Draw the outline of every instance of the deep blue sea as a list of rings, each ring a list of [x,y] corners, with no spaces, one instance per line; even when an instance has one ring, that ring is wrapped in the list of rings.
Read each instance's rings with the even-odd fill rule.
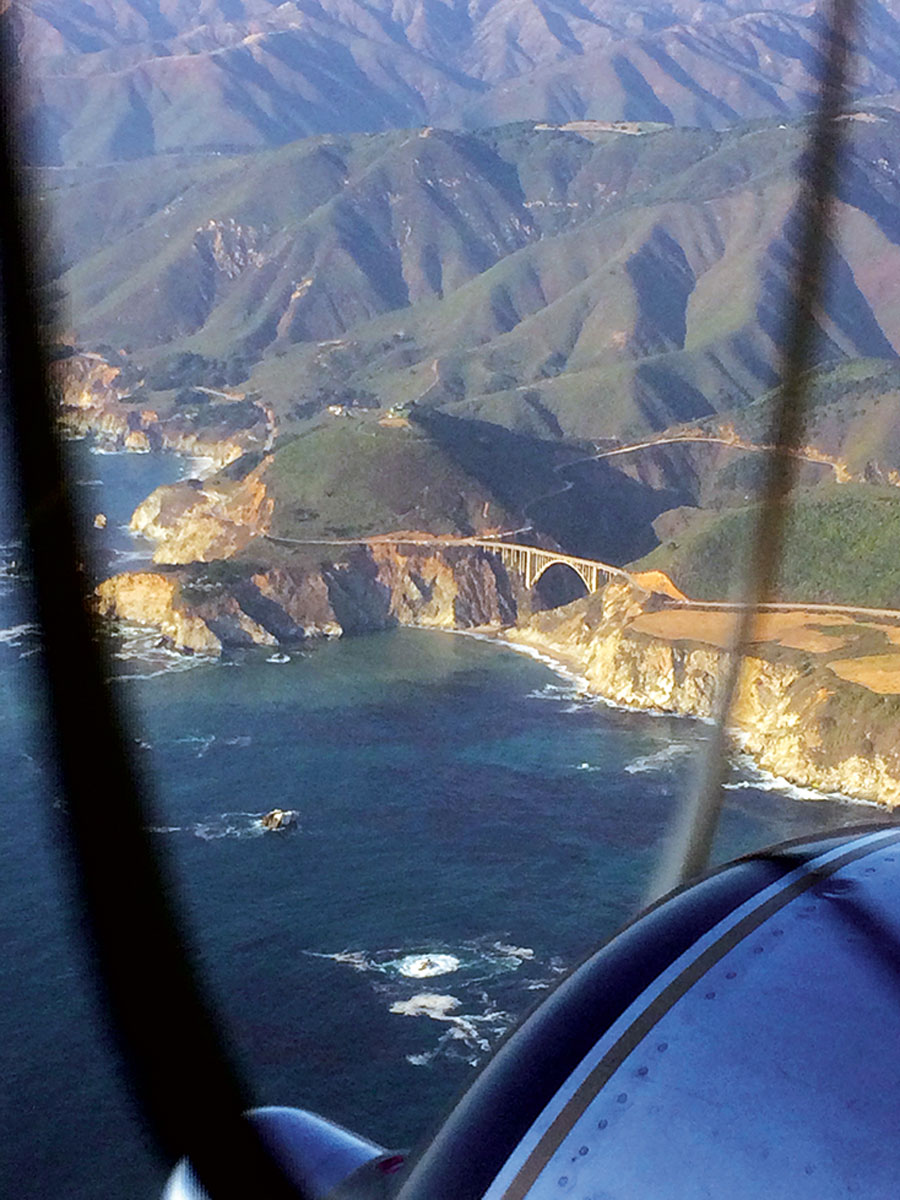
[[[446,633],[403,630],[294,651],[284,663],[262,649],[211,662],[171,655],[134,630],[121,641],[115,689],[135,711],[139,752],[155,783],[154,832],[160,853],[169,856],[199,956],[259,1101],[309,1106],[390,1146],[415,1145],[473,1077],[505,1030],[636,910],[706,730],[695,722],[610,709],[542,663],[494,643]],[[35,682],[40,650],[21,580],[0,576],[0,875],[2,1096],[0,1190],[21,1200],[153,1200],[166,1174],[147,1144],[104,1040],[60,868],[54,789],[41,750],[42,708]],[[805,802],[739,764],[733,774],[718,850],[719,859],[785,838],[876,817],[876,810],[829,801]],[[102,510],[110,520],[99,538],[114,568],[138,564],[145,553],[122,527],[137,500],[184,468],[171,456],[93,455],[87,442],[73,447],[87,519]],[[296,811],[294,830],[265,835],[258,818],[274,806]],[[6,502],[0,563],[17,558],[17,532]],[[434,957],[444,973],[417,978],[417,956]]]

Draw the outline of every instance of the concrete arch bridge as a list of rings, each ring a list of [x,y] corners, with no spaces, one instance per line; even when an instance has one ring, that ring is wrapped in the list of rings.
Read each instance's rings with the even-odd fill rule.
[[[498,556],[509,571],[513,571],[521,577],[527,589],[533,588],[551,567],[562,565],[571,569],[581,580],[589,593],[597,591],[612,579],[619,579],[635,586],[642,586],[641,582],[624,569],[598,560],[580,557],[528,545],[480,538],[425,535],[404,535],[382,534],[368,538],[300,539],[265,535],[268,540],[282,545],[333,546],[388,544],[398,546],[472,548],[482,549]]]
[[[466,544],[475,545],[498,555],[506,568],[515,572],[521,576],[527,589],[534,587],[548,569],[559,564],[569,567],[579,576],[589,593],[597,591],[614,577],[633,583],[632,577],[621,568],[596,560],[583,558],[532,546],[477,539],[467,539]]]

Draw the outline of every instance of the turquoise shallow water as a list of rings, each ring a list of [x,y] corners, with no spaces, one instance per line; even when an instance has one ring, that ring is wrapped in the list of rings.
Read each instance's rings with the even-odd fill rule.
[[[307,1105],[391,1145],[415,1143],[468,1082],[502,1035],[558,978],[628,918],[639,902],[705,729],[694,722],[615,711],[585,697],[543,664],[494,644],[449,634],[406,630],[323,645],[277,662],[258,650],[214,664],[178,659],[134,638],[124,647],[115,688],[135,713],[139,756],[155,786],[154,837],[170,861],[199,956],[260,1101]],[[0,924],[5,948],[0,1032],[12,1104],[2,1110],[3,1175],[20,1198],[156,1196],[163,1172],[147,1149],[100,1035],[59,869],[49,780],[40,747],[41,709],[33,690],[36,644],[19,582],[0,579],[0,768],[5,784],[0,836]],[[859,821],[873,810],[793,799],[745,771],[735,770],[718,850],[720,858],[801,833]],[[263,835],[258,817],[276,805],[298,813],[294,831]],[[91,487],[128,494],[128,471]],[[416,958],[431,956],[444,973],[416,977]],[[143,467],[172,472],[171,461]]]

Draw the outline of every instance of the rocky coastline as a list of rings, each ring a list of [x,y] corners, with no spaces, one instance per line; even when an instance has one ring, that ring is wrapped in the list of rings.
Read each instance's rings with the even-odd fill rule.
[[[273,506],[266,489],[267,453],[251,454],[246,441],[202,443],[202,450],[220,464],[242,458],[211,481],[188,480],[159,489],[137,506],[131,528],[156,542],[156,569],[114,575],[95,590],[99,614],[155,628],[168,644],[187,653],[219,654],[232,648],[290,646],[311,638],[365,634],[403,625],[479,632],[540,653],[581,676],[592,693],[618,705],[704,719],[712,714],[727,655],[721,620],[699,610],[666,626],[664,616],[679,612],[678,592],[647,578],[645,588],[612,581],[596,593],[558,609],[532,612],[533,599],[495,553],[473,546],[374,539],[357,545],[291,547],[268,538]],[[744,658],[733,715],[735,743],[764,770],[803,787],[893,807],[900,805],[900,630],[859,624],[837,637],[834,620],[769,631]],[[115,436],[125,448],[144,449],[132,437],[135,414],[116,395],[116,371],[100,358],[68,363],[64,410],[68,424],[100,436]],[[879,665],[868,685],[866,672],[847,670],[847,663]],[[201,453],[201,443],[189,440],[188,453]],[[176,438],[167,448],[186,449]]]
[[[735,748],[749,755],[761,770],[803,788],[893,808],[900,805],[900,747],[896,736],[900,723],[900,695],[882,693],[838,677],[827,656],[762,640],[743,658],[730,722]],[[656,636],[641,629],[641,617],[647,612],[646,598],[615,582],[596,595],[559,610],[536,615],[501,634],[513,646],[527,647],[555,660],[584,679],[589,692],[620,706],[706,719],[713,717],[717,690],[725,674],[727,651],[698,635],[684,638]]]
[[[484,550],[374,543],[350,552],[344,560],[257,568],[237,562],[213,565],[211,572],[198,565],[114,576],[96,589],[100,614],[153,626],[175,646],[190,652],[219,653],[232,647],[292,645],[309,638],[370,633],[401,625],[475,631],[542,653],[585,679],[589,692],[621,706],[709,719],[725,667],[726,651],[698,629],[693,636],[659,636],[641,627],[650,615],[674,611],[666,597],[618,582],[563,608],[533,613],[518,582],[507,574],[498,556]],[[881,693],[836,675],[829,656],[766,640],[744,658],[733,715],[735,741],[763,770],[801,786],[893,807],[900,804],[900,750],[895,739],[900,716],[900,695]]]
[[[174,395],[168,398],[169,407],[141,402],[141,381],[129,380],[122,368],[96,353],[77,353],[53,363],[51,375],[58,394],[60,427],[65,435],[75,437],[93,436],[105,448],[145,453],[161,449],[208,461],[214,470],[228,465],[250,450],[268,446],[274,438],[274,416],[268,407],[237,392],[231,393],[197,389],[204,402],[192,416],[174,409]]]

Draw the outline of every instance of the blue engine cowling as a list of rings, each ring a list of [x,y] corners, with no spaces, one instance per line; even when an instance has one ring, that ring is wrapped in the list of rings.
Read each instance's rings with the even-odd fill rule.
[[[383,1195],[408,1200],[692,1200],[705,1196],[738,1200],[836,1200],[853,1195],[880,1200],[900,1194],[900,828],[882,825],[783,845],[736,861],[655,905],[567,978],[504,1044],[411,1170],[393,1174],[403,1160],[319,1118],[291,1109],[259,1109],[251,1115],[267,1144],[309,1200],[365,1200]],[[171,1180],[164,1200],[206,1200],[182,1163]]]
[[[246,1115],[267,1148],[306,1200],[341,1200],[345,1196],[366,1200],[380,1200],[390,1194],[391,1177],[403,1164],[403,1157],[314,1114],[296,1108],[272,1106],[253,1109]],[[176,1165],[163,1194],[163,1200],[210,1200],[185,1159]]]

